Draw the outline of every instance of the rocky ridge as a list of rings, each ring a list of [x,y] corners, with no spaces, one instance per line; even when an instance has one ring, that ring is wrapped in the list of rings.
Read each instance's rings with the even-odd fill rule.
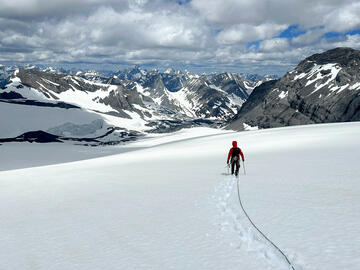
[[[118,133],[123,138],[126,131],[130,134],[148,132],[169,132],[186,127],[197,126],[218,126],[235,115],[247,97],[249,89],[239,76],[225,72],[216,76],[196,75],[169,69],[162,73],[156,70],[148,72],[135,67],[127,71],[109,77],[97,72],[78,72],[74,74],[60,72],[52,68],[42,70],[35,67],[16,69],[0,92],[0,106],[6,107],[12,104],[15,111],[21,111],[19,105],[33,108],[31,113],[46,108],[55,114],[62,113],[53,110],[64,110],[78,115],[81,110],[82,117],[89,118],[86,122],[70,119],[63,119],[58,123],[58,118],[52,123],[42,130],[65,140],[66,136],[70,138],[86,138],[88,142],[93,138],[100,138],[104,143],[107,139],[116,140]],[[24,134],[39,134],[43,136],[41,132],[31,133],[39,128],[24,129]],[[24,135],[17,132],[17,141],[21,138],[28,138]],[[0,136],[8,141],[9,137],[4,135]],[[28,115],[24,115],[25,121]]]
[[[319,54],[313,55],[300,62],[298,66],[278,80],[262,84],[253,91],[236,116],[230,122],[227,128],[232,129],[243,130],[247,125],[265,128],[320,123],[342,122],[353,121],[360,121],[360,51],[349,48],[338,48]]]

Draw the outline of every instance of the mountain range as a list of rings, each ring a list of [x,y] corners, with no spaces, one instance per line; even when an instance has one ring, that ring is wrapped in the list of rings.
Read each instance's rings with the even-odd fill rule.
[[[235,116],[253,89],[262,82],[243,79],[241,75],[228,73],[201,75],[167,69],[164,73],[157,70],[147,71],[142,69],[138,66],[134,66],[126,70],[117,72],[108,76],[96,71],[68,73],[51,68],[42,69],[32,66],[25,68],[7,68],[3,66],[3,77],[4,83],[0,92],[0,112],[7,116],[1,124],[5,126],[0,135],[3,141],[20,140],[29,140],[28,132],[32,132],[30,137],[34,137],[34,141],[53,140],[64,141],[68,140],[101,143],[115,143],[128,140],[145,133],[154,132],[160,133],[174,131],[185,127],[200,126],[222,126],[228,120]],[[47,136],[43,133],[54,135],[58,137]],[[269,77],[262,77],[264,81]]]
[[[229,129],[242,130],[307,124],[352,121],[360,121],[360,52],[349,48],[338,48],[319,54],[315,54],[301,61],[296,68],[278,79],[271,76],[264,76],[228,73],[212,74],[193,74],[187,71],[178,71],[170,68],[162,72],[158,70],[147,71],[138,66],[133,66],[128,69],[107,74],[95,71],[84,71],[70,72],[49,67],[43,68],[28,66],[23,68],[0,66],[0,114],[7,116],[1,118],[0,142],[17,141],[69,141],[85,144],[111,144],[131,140],[148,133],[164,133],[195,126],[225,127]]]

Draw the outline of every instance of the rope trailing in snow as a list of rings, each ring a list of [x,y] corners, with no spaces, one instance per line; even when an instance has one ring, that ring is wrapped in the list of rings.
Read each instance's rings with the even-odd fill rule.
[[[240,181],[238,177],[237,182],[237,187],[238,199],[241,207],[244,213],[250,222],[257,231],[269,242],[281,253],[286,260],[290,267],[294,270],[296,269],[294,267],[288,258],[279,247],[274,244],[260,229],[256,226],[247,213],[243,206],[240,195],[240,188],[239,183]]]

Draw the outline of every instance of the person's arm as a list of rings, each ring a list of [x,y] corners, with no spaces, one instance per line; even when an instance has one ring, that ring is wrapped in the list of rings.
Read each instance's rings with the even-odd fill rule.
[[[231,148],[228,154],[227,162],[228,164],[233,151],[233,148]]]
[[[241,149],[240,148],[240,153],[242,160],[243,162],[244,160],[244,155]]]

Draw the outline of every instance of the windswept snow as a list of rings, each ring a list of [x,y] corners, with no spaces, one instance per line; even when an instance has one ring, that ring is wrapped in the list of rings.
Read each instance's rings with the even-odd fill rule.
[[[337,75],[341,69],[336,63],[328,63],[330,64],[321,65],[315,64],[311,70],[307,73],[301,73],[297,75],[294,76],[294,80],[298,80],[307,77],[307,82],[305,86],[308,86],[320,80],[324,82],[315,86],[316,89],[310,94],[312,94],[324,87],[324,86],[334,82],[335,79]],[[326,79],[325,82],[324,78]]]
[[[351,90],[352,90],[360,88],[360,82],[358,82],[353,85],[348,88]]]
[[[246,131],[249,131],[258,130],[258,126],[251,126],[245,123],[243,123],[243,126]]]
[[[209,86],[209,87],[223,93],[227,94],[227,92],[223,90],[219,87],[215,86],[217,85],[212,84],[207,86]]]
[[[360,248],[360,191],[358,163],[360,159],[360,122],[301,126],[235,133],[210,132],[204,131],[201,137],[192,139],[184,131],[171,139],[165,136],[152,139],[140,143],[117,148],[123,150],[121,154],[88,160],[56,165],[0,172],[0,210],[2,214],[0,221],[0,258],[2,269],[77,269],[81,270],[102,269],[239,269],[254,270],[263,269],[290,270],[284,259],[250,224],[239,206],[236,187],[236,179],[228,175],[224,167],[227,154],[233,139],[237,140],[245,155],[246,175],[240,175],[240,194],[245,208],[255,224],[287,255],[297,270],[357,270],[360,263],[358,252]],[[51,143],[49,155],[57,155]],[[11,144],[0,146],[5,147],[11,153]],[[42,148],[43,159],[47,158],[46,151]],[[34,150],[33,158],[40,158]]]
[[[195,116],[194,109],[199,106],[197,99],[198,98],[194,98],[190,100],[189,99],[190,95],[189,94],[189,90],[186,88],[182,88],[182,89],[176,92],[169,92],[170,97],[175,103],[177,105],[183,110],[186,115],[190,117],[194,117]]]
[[[287,97],[288,95],[288,91],[284,92],[286,91],[282,91],[279,95],[279,98],[282,99]]]
[[[101,119],[96,119],[98,120],[94,120],[90,123],[82,124],[78,125],[68,122],[65,123],[56,127],[51,128],[46,131],[50,133],[59,136],[65,136],[72,137],[76,136],[82,137],[87,135],[87,136],[96,134],[97,131],[102,129],[103,128],[105,124],[103,120]]]
[[[337,94],[348,88],[349,84],[347,84],[342,86],[341,86],[339,90],[338,89]]]
[[[98,114],[80,109],[66,109],[49,107],[27,106],[15,104],[1,103],[0,110],[0,115],[9,117],[0,117],[0,124],[1,128],[0,133],[0,138],[6,138],[15,137],[29,131],[39,130],[58,129],[69,123],[70,120],[73,125],[80,125],[89,124],[95,121],[104,119]],[[68,130],[66,131],[72,135],[76,135]],[[94,129],[90,134],[94,135]],[[73,131],[76,132],[75,128]]]
[[[113,86],[109,86],[109,91],[101,89],[94,92],[89,92],[76,90],[73,85],[70,84],[71,87],[74,88],[74,91],[66,91],[59,94],[54,93],[58,98],[64,102],[78,105],[79,106],[86,109],[93,110],[105,113],[108,112],[116,112],[111,106],[103,104],[103,103],[93,101],[97,98],[103,98],[107,96],[112,89],[113,91]]]
[[[20,78],[16,77],[12,78],[12,84],[3,92],[14,92],[18,93],[23,97],[27,99],[33,100],[46,101],[49,99],[40,91],[36,89],[25,86],[21,87],[22,88],[18,87],[20,84]]]
[[[53,82],[44,78],[42,78],[42,80],[48,83],[52,84],[56,86],[60,86],[60,84],[56,83]]]

